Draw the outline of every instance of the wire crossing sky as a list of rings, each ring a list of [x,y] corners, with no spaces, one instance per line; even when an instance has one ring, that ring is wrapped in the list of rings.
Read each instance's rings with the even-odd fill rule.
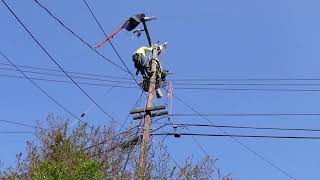
[[[0,160],[7,166],[12,165],[16,154],[25,150],[25,141],[33,139],[32,131],[36,121],[43,120],[52,113],[73,121],[93,104],[74,84],[78,84],[102,109],[113,117],[117,123],[127,128],[129,124],[138,125],[140,121],[126,120],[128,113],[142,93],[134,79],[139,83],[141,78],[127,72],[133,71],[132,54],[137,48],[148,43],[143,35],[139,38],[128,32],[121,32],[112,40],[112,44],[106,44],[97,50],[93,47],[121,25],[124,19],[141,12],[157,17],[156,21],[149,22],[149,30],[154,41],[169,42],[168,49],[160,58],[165,68],[173,73],[167,78],[173,83],[173,93],[200,112],[201,116],[188,108],[176,99],[173,99],[172,115],[165,118],[154,120],[153,129],[166,125],[153,133],[174,132],[172,123],[181,125],[178,129],[182,133],[219,135],[219,131],[204,119],[203,116],[213,121],[224,130],[228,130],[227,135],[237,135],[275,137],[318,137],[320,90],[319,58],[320,26],[317,22],[320,16],[319,8],[320,2],[309,0],[258,1],[250,0],[238,1],[234,0],[226,1],[162,1],[157,3],[144,0],[138,3],[127,0],[123,1],[55,1],[29,0],[18,2],[5,1],[20,20],[66,73],[64,73],[32,40],[2,2],[0,6],[0,20],[2,24],[0,32],[0,50],[15,63],[21,72],[4,58],[0,58],[1,103],[0,132],[2,137],[0,141],[4,146],[0,151]],[[225,174],[231,173],[235,179],[245,180],[249,179],[278,180],[294,178],[299,179],[318,179],[319,145],[318,140],[257,138],[240,138],[242,142],[263,158],[291,176],[286,176],[249,152],[230,140],[229,136],[217,138],[202,136],[196,136],[198,144],[189,135],[182,138],[166,138],[164,144],[173,158],[172,163],[181,164],[186,157],[193,155],[196,160],[208,154],[218,158],[217,165]],[[80,119],[92,125],[106,125],[106,114],[94,106],[88,114]],[[34,82],[53,99],[74,114],[73,116],[51,101],[29,81]],[[156,105],[166,105],[167,99],[156,100]],[[183,124],[188,127],[188,131],[183,131]],[[142,98],[140,108],[143,108],[144,96]],[[154,136],[157,143],[161,137]]]

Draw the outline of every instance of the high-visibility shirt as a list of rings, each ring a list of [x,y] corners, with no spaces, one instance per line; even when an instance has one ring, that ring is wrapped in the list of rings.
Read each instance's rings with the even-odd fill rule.
[[[152,51],[152,49],[154,48],[150,47],[151,48],[143,46],[139,48],[135,53],[136,54],[142,54],[144,57],[146,53],[150,51]]]

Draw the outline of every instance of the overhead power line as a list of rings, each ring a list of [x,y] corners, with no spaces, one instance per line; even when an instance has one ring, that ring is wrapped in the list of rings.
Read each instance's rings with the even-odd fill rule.
[[[286,176],[291,179],[297,179],[295,178],[287,172],[278,166],[274,163],[267,159],[251,148],[247,145],[242,142],[235,137],[233,136],[228,136],[229,132],[228,134],[223,128],[216,127],[216,129],[217,129],[226,136],[230,138],[248,151],[272,167],[276,170],[280,172]],[[173,94],[173,98],[174,97],[184,105],[192,111],[200,116],[204,119],[208,121],[211,125],[217,125],[211,121],[211,120],[204,116],[192,106],[185,102],[185,101]]]
[[[320,113],[207,113],[209,114],[203,113],[205,114],[201,114],[201,116],[204,116],[208,117],[213,116],[231,116],[233,117],[238,116],[242,117],[240,116],[320,116]],[[199,114],[191,113],[175,113],[177,114],[172,114],[169,116],[184,117],[198,117],[200,116]]]
[[[121,56],[120,55],[111,41],[110,39],[109,41],[108,41],[114,51],[120,60],[127,70],[127,71],[131,76],[134,80],[139,87],[139,84],[135,77],[131,72]],[[88,10],[89,10],[95,21],[98,25],[100,29],[103,33],[105,36],[106,38],[107,36],[107,35],[98,19],[93,12],[86,0],[84,0],[84,2]]]
[[[35,132],[25,131],[0,131],[0,134],[32,134]]]
[[[184,173],[184,170],[183,172],[181,167],[171,154],[169,152],[167,148],[168,147],[165,147],[162,143],[158,142],[155,138],[151,138],[154,139],[152,140],[158,143],[166,152],[172,160],[180,170],[181,171]]]
[[[29,80],[29,82],[30,82],[39,90],[49,98],[53,102],[68,113],[75,118],[80,121],[87,124],[86,122],[80,119],[68,109],[56,100],[51,96],[43,89],[36,83],[31,79],[22,71],[18,68],[20,67],[15,66],[15,65],[4,53],[0,51],[0,54],[12,65],[16,67],[16,69],[20,71],[23,76]]]
[[[270,91],[291,92],[319,92],[320,90],[320,89],[275,89],[257,88],[221,88],[203,87],[178,87],[174,89],[189,90],[204,90],[221,91]]]
[[[114,84],[108,84],[92,83],[80,82],[76,81],[78,85],[79,84],[95,86],[108,87],[113,87],[129,89],[134,89],[137,87],[131,86],[126,86]],[[41,78],[29,77],[30,79],[42,81],[49,82],[66,83],[73,84],[75,84],[71,81],[63,80],[59,80],[51,79]],[[25,79],[26,78],[22,76],[10,75],[4,75],[0,74],[0,77],[5,77],[21,79]]]
[[[218,88],[209,88],[206,90],[221,91],[225,91],[223,90],[230,91],[258,91],[277,92],[320,92],[320,89],[230,89],[222,88],[224,89]],[[76,80],[77,84],[82,84],[96,86],[113,86],[123,88],[136,88],[136,86],[127,86],[115,85],[111,85],[99,83],[78,82],[77,82]],[[74,83],[71,81],[59,80],[55,80],[43,78],[33,78],[32,76],[32,79],[44,81],[53,82]],[[191,88],[181,87],[177,87],[174,89],[179,90],[202,90],[207,88],[195,88],[189,87]],[[21,77],[12,75],[6,75],[0,74],[0,78],[1,76],[4,77],[19,78],[23,78],[25,77]],[[116,80],[110,82],[116,82],[120,84],[120,83],[131,84],[130,82],[125,82],[127,83],[120,81],[114,81]],[[75,79],[78,77],[71,76],[69,77],[74,77]],[[109,80],[103,80],[107,82]]]
[[[177,123],[173,125],[180,126],[185,127],[183,126],[190,127],[213,127],[226,128],[241,129],[245,129],[262,130],[270,130],[287,131],[299,131],[316,132],[320,132],[320,129],[301,128],[288,128],[270,127],[264,127],[246,126],[242,126],[224,125],[217,125],[205,124],[201,124],[183,123]],[[170,124],[165,124],[168,125],[172,125]]]
[[[11,121],[9,120],[0,119],[0,123],[1,122],[12,124],[23,126],[36,129],[43,129],[40,127],[38,127],[31,125],[23,123]]]
[[[49,53],[35,37],[29,30],[22,22],[12,10],[6,3],[4,0],[1,1],[5,4],[5,5],[7,8],[15,18],[27,32],[29,35],[37,44],[45,53],[51,60],[51,61],[55,63],[59,68],[78,88],[94,103],[104,114],[110,118],[110,120],[113,120],[113,117],[108,113],[99,105],[78,85],[73,79],[73,78],[68,75],[62,67]]]
[[[206,156],[210,156],[209,155],[205,149],[196,138],[195,136],[191,136],[193,141],[195,142],[195,143]],[[182,125],[180,124],[174,123],[169,119],[168,118],[169,122],[170,123],[165,123],[165,124],[152,131],[151,133],[155,132],[160,129],[168,125],[171,125],[172,127]],[[218,167],[216,166],[214,161],[210,158],[211,164],[212,162],[214,169],[218,172],[218,176],[220,180],[220,171]],[[186,126],[184,127],[187,127],[188,132],[189,130],[187,126]]]
[[[119,80],[118,77],[116,80],[104,79],[90,77],[82,76],[77,76],[71,75],[69,76],[75,79],[78,79],[94,81],[109,82],[116,82],[122,84],[136,84],[131,82]],[[67,77],[66,75],[62,74],[57,74],[51,73],[41,72],[26,70],[22,70],[23,72],[28,73],[41,75],[57,77]],[[1,70],[13,71],[17,71],[16,69],[6,68],[0,67]]]
[[[247,135],[229,134],[211,134],[193,133],[154,133],[151,135],[156,136],[160,136],[171,135],[173,136],[178,134],[181,136],[199,136],[216,137],[230,137],[247,138],[262,138],[279,139],[294,139],[311,140],[320,140],[320,137],[316,136],[280,136],[262,135]]]
[[[69,74],[72,74],[90,76],[106,78],[117,79],[130,80],[134,80],[131,78],[121,77],[117,76],[113,76],[104,74],[100,74],[83,72],[69,71],[65,71]],[[193,83],[195,81],[200,81],[204,79],[198,79],[192,80],[193,82],[191,83],[178,83],[181,81],[186,80],[184,79],[174,78],[176,79],[170,79],[170,81],[177,82],[175,85],[194,85],[208,85],[234,85],[234,83]],[[257,81],[261,81],[265,80],[274,81],[320,81],[320,78],[308,78],[304,79],[302,78],[300,79],[252,79],[250,80]],[[58,72],[62,72],[61,70],[50,68],[37,67],[33,66],[22,65],[16,64],[19,67],[29,69],[45,71]],[[299,85],[307,86],[320,85],[320,83],[292,83],[288,84],[280,83],[269,83],[265,85],[294,85],[301,86]],[[237,83],[240,85],[248,85],[252,84],[253,85],[257,85],[261,84],[262,86],[262,83]],[[0,65],[13,67],[12,66],[11,64],[5,63],[0,62]],[[233,79],[233,80],[242,81],[246,81],[249,79]],[[211,79],[207,80],[210,81],[210,80]],[[223,79],[220,80],[223,81]]]
[[[127,80],[132,80],[132,78],[121,77],[108,75],[104,74],[98,74],[83,72],[67,71],[65,71],[69,74],[73,74],[80,75],[90,76],[106,78]],[[62,71],[57,69],[47,68],[37,67],[33,66],[19,65],[16,64],[16,66],[23,68],[37,70],[53,72],[57,72],[61,73]],[[3,63],[0,62],[0,65],[7,66],[12,66],[11,64]],[[65,76],[64,74],[63,76]]]
[[[176,81],[319,81],[320,79],[320,78],[188,78],[173,78],[169,80]]]
[[[40,7],[44,10],[55,20],[65,29],[71,33],[74,36],[87,46],[87,47],[93,51],[101,57],[113,65],[125,72],[127,72],[128,71],[122,68],[122,67],[115,63],[111,60],[107,58],[95,49],[88,43],[82,38],[68,27],[60,20],[48,10],[45,6],[40,3],[39,2],[38,0],[34,0],[39,6]]]
[[[205,89],[209,89],[213,87],[201,87],[204,86],[320,86],[320,83],[289,83],[291,84],[285,83],[270,83],[266,84],[256,83],[249,83],[251,84],[245,83],[236,84],[232,83],[213,83],[209,84],[193,83],[174,83],[174,84],[179,90],[179,86],[184,86],[184,87],[180,87],[183,89],[188,88]],[[103,75],[88,73],[65,71],[69,74],[74,74],[81,75],[85,76],[85,77],[79,76],[70,75],[70,77],[72,77],[78,79],[90,80],[108,82],[118,82],[128,84],[137,84],[128,81],[110,80],[111,79],[131,80],[135,79],[107,75]],[[62,74],[58,74],[43,72],[34,71],[26,70],[22,70],[25,72],[35,74],[45,75],[59,77],[67,77],[66,75]],[[63,71],[53,69],[43,68],[28,66],[17,65],[18,67],[34,69],[44,71],[61,72]],[[0,67],[0,69],[11,71],[16,71],[18,70],[4,67]],[[4,63],[0,63],[0,65],[8,66],[12,66],[11,65]],[[91,76],[102,77],[100,78],[86,77],[87,76]],[[189,87],[185,87],[187,85],[191,86]],[[198,86],[199,87],[194,87],[194,86]],[[104,79],[107,78],[109,79]]]
[[[185,85],[192,86],[319,86],[320,84],[318,83],[177,83],[174,81],[173,85],[178,86],[187,86]]]

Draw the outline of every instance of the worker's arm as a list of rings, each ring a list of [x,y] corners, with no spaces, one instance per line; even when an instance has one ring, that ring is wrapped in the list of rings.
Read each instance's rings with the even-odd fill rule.
[[[153,49],[153,47],[144,47],[144,51],[146,52],[154,50]]]

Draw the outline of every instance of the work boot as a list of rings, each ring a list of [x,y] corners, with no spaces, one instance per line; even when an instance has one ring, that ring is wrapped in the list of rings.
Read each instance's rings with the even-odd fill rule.
[[[157,98],[162,98],[163,96],[163,95],[160,88],[156,89],[156,94]]]

